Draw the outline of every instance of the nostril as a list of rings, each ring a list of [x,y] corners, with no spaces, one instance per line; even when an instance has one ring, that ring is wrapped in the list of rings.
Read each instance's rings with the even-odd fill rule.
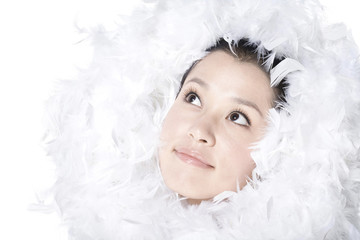
[[[188,134],[188,135],[195,140],[199,141],[197,142],[208,143],[208,141],[206,139],[195,137],[195,135],[191,133]]]

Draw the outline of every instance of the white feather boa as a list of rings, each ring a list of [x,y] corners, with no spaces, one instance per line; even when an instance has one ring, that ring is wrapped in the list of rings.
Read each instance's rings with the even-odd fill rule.
[[[123,25],[111,32],[100,28],[90,33],[94,49],[94,59],[89,69],[81,72],[77,80],[62,83],[61,89],[49,100],[47,109],[49,122],[47,151],[53,158],[57,166],[58,179],[54,187],[55,200],[72,239],[288,239],[360,239],[360,228],[358,211],[360,182],[360,83],[359,53],[344,25],[326,25],[323,20],[321,7],[316,0],[222,0],[162,1],[146,1]],[[253,42],[260,42],[259,51],[272,50],[276,55],[296,59],[305,69],[286,75],[289,83],[286,111],[269,111],[269,125],[265,138],[254,146],[253,159],[257,163],[252,176],[261,176],[261,180],[255,177],[238,193],[226,192],[198,206],[188,206],[163,184],[156,158],[158,139],[162,121],[175,98],[181,76],[193,61],[204,56],[205,50],[227,33],[235,39],[248,38]]]

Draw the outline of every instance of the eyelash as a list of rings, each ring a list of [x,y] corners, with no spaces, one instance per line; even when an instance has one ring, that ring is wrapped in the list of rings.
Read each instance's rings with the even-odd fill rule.
[[[233,111],[231,111],[229,115],[234,112],[237,112],[241,114],[246,120],[248,124],[249,125],[244,127],[249,127],[251,126],[251,122],[247,114],[243,112],[245,111],[241,110],[243,109],[238,108],[234,109]]]
[[[187,99],[187,97],[191,94],[195,94],[199,99],[201,103],[201,100],[195,88],[191,87],[189,87],[183,94],[183,98],[186,103],[190,103]],[[240,126],[249,127],[251,126],[251,122],[249,118],[245,112],[241,109],[239,108],[235,108],[237,109],[232,110],[229,115],[232,113],[237,112],[241,114],[246,120],[248,124],[248,126],[242,125]],[[239,125],[241,124],[236,124]]]
[[[188,102],[187,99],[187,97],[191,94],[195,94],[199,99],[201,103],[200,97],[199,97],[197,92],[195,88],[191,87],[190,87],[183,93],[184,99],[185,100],[183,101]]]

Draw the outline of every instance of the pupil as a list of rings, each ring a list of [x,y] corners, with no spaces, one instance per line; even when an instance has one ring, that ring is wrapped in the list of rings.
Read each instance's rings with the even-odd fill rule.
[[[233,115],[232,113],[231,119],[233,120],[237,120],[238,118],[238,114],[234,113]]]
[[[190,102],[196,101],[195,100],[196,97],[193,95],[191,95],[190,98]]]

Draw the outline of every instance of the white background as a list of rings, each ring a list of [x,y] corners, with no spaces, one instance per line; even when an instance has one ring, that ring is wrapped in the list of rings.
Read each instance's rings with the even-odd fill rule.
[[[74,19],[78,19],[79,27],[86,26],[94,26],[98,23],[105,22],[110,27],[117,13],[129,14],[131,7],[130,1],[99,0],[95,1],[75,0],[64,0],[60,1],[48,0],[14,0],[0,3],[0,239],[17,239],[58,240],[67,238],[65,229],[60,227],[61,223],[55,212],[46,214],[28,211],[30,204],[37,201],[36,193],[40,193],[40,190],[50,186],[54,180],[54,166],[45,154],[42,148],[41,141],[44,131],[42,119],[45,100],[50,96],[56,80],[76,76],[76,66],[85,67],[91,56],[91,50],[87,47],[76,43],[82,39],[74,25]],[[359,0],[322,0],[329,18],[331,22],[345,22],[352,31],[356,41],[360,46],[360,31]]]

